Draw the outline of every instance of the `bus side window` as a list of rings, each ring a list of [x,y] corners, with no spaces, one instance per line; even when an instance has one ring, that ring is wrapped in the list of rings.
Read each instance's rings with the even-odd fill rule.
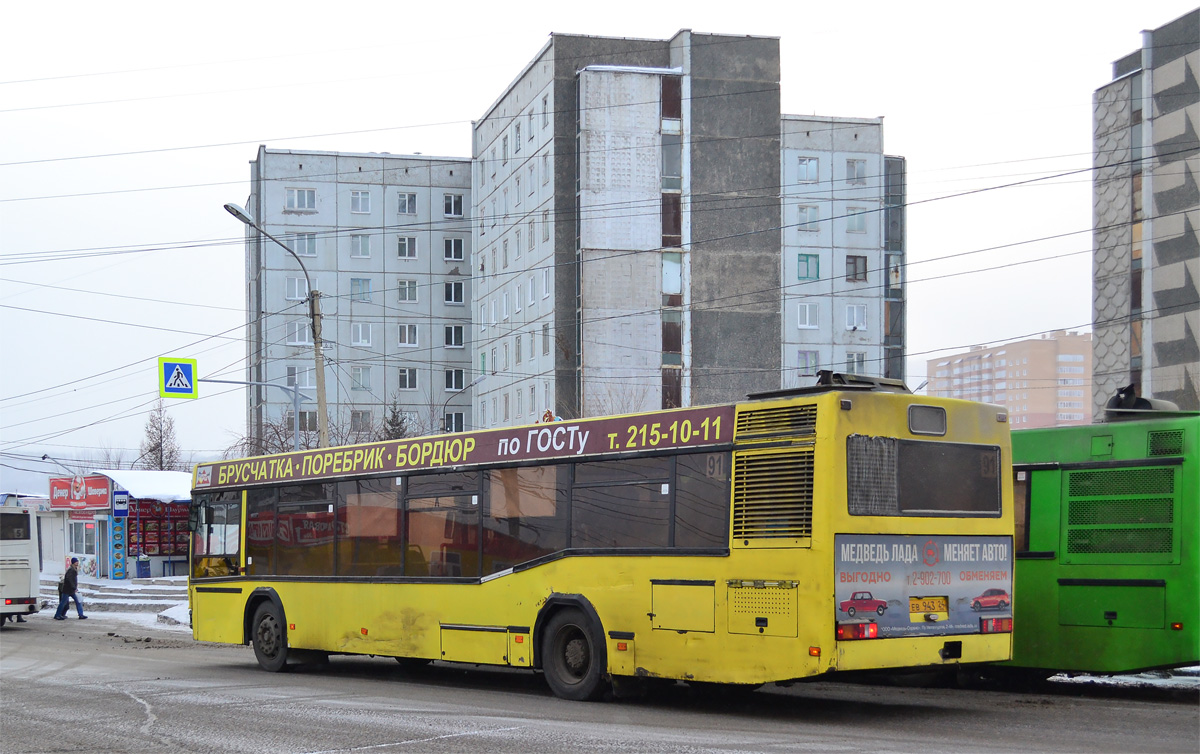
[[[1014,472],[1013,497],[1015,530],[1014,547],[1016,552],[1024,552],[1029,550],[1029,531],[1031,478],[1033,472],[1018,470]]]

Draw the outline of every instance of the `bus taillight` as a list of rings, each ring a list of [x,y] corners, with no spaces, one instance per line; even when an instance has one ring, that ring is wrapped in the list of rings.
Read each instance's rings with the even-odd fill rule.
[[[878,638],[878,624],[874,623],[845,623],[836,625],[836,638],[841,641]]]
[[[1012,617],[1006,617],[1004,618],[984,618],[980,620],[980,632],[985,634],[992,633],[1008,633],[1012,632]]]

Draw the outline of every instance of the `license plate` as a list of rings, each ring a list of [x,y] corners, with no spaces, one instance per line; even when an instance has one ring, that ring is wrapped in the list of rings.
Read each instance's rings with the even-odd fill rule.
[[[910,613],[948,613],[948,599],[945,597],[909,597]]]

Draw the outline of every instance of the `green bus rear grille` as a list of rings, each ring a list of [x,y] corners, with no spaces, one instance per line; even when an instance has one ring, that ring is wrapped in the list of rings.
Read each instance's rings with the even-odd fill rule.
[[[1068,496],[1072,498],[1083,497],[1098,497],[1124,495],[1161,495],[1174,493],[1174,470],[1170,468],[1128,468],[1126,469],[1074,471],[1070,473],[1068,484]]]
[[[736,438],[741,440],[776,437],[805,436],[814,435],[816,430],[817,405],[789,405],[769,408],[750,408],[739,411],[736,420]]]
[[[1148,456],[1153,457],[1183,455],[1184,430],[1171,430],[1169,431],[1153,431],[1148,433]]]
[[[1116,469],[1082,470],[1067,473],[1066,548],[1068,553],[1081,555],[1172,554],[1175,544],[1175,468],[1125,468]]]
[[[751,455],[734,454],[735,480],[733,492],[733,539],[772,538],[803,538],[812,536],[812,520],[814,455],[812,447]]]

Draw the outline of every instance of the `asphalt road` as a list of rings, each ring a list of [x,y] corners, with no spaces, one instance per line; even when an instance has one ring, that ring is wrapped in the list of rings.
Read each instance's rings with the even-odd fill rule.
[[[251,648],[196,644],[186,632],[138,627],[95,612],[89,621],[52,622],[48,613],[0,631],[0,752],[379,752],[519,752],[523,754],[569,751],[644,752],[972,752],[1200,752],[1200,709],[1194,695],[1184,700],[1081,692],[1024,694],[1011,692],[913,688],[820,682],[727,697],[676,685],[638,701],[575,703],[553,698],[540,676],[524,672],[436,666],[412,673],[388,658],[334,657],[330,663],[273,675],[257,669]]]

